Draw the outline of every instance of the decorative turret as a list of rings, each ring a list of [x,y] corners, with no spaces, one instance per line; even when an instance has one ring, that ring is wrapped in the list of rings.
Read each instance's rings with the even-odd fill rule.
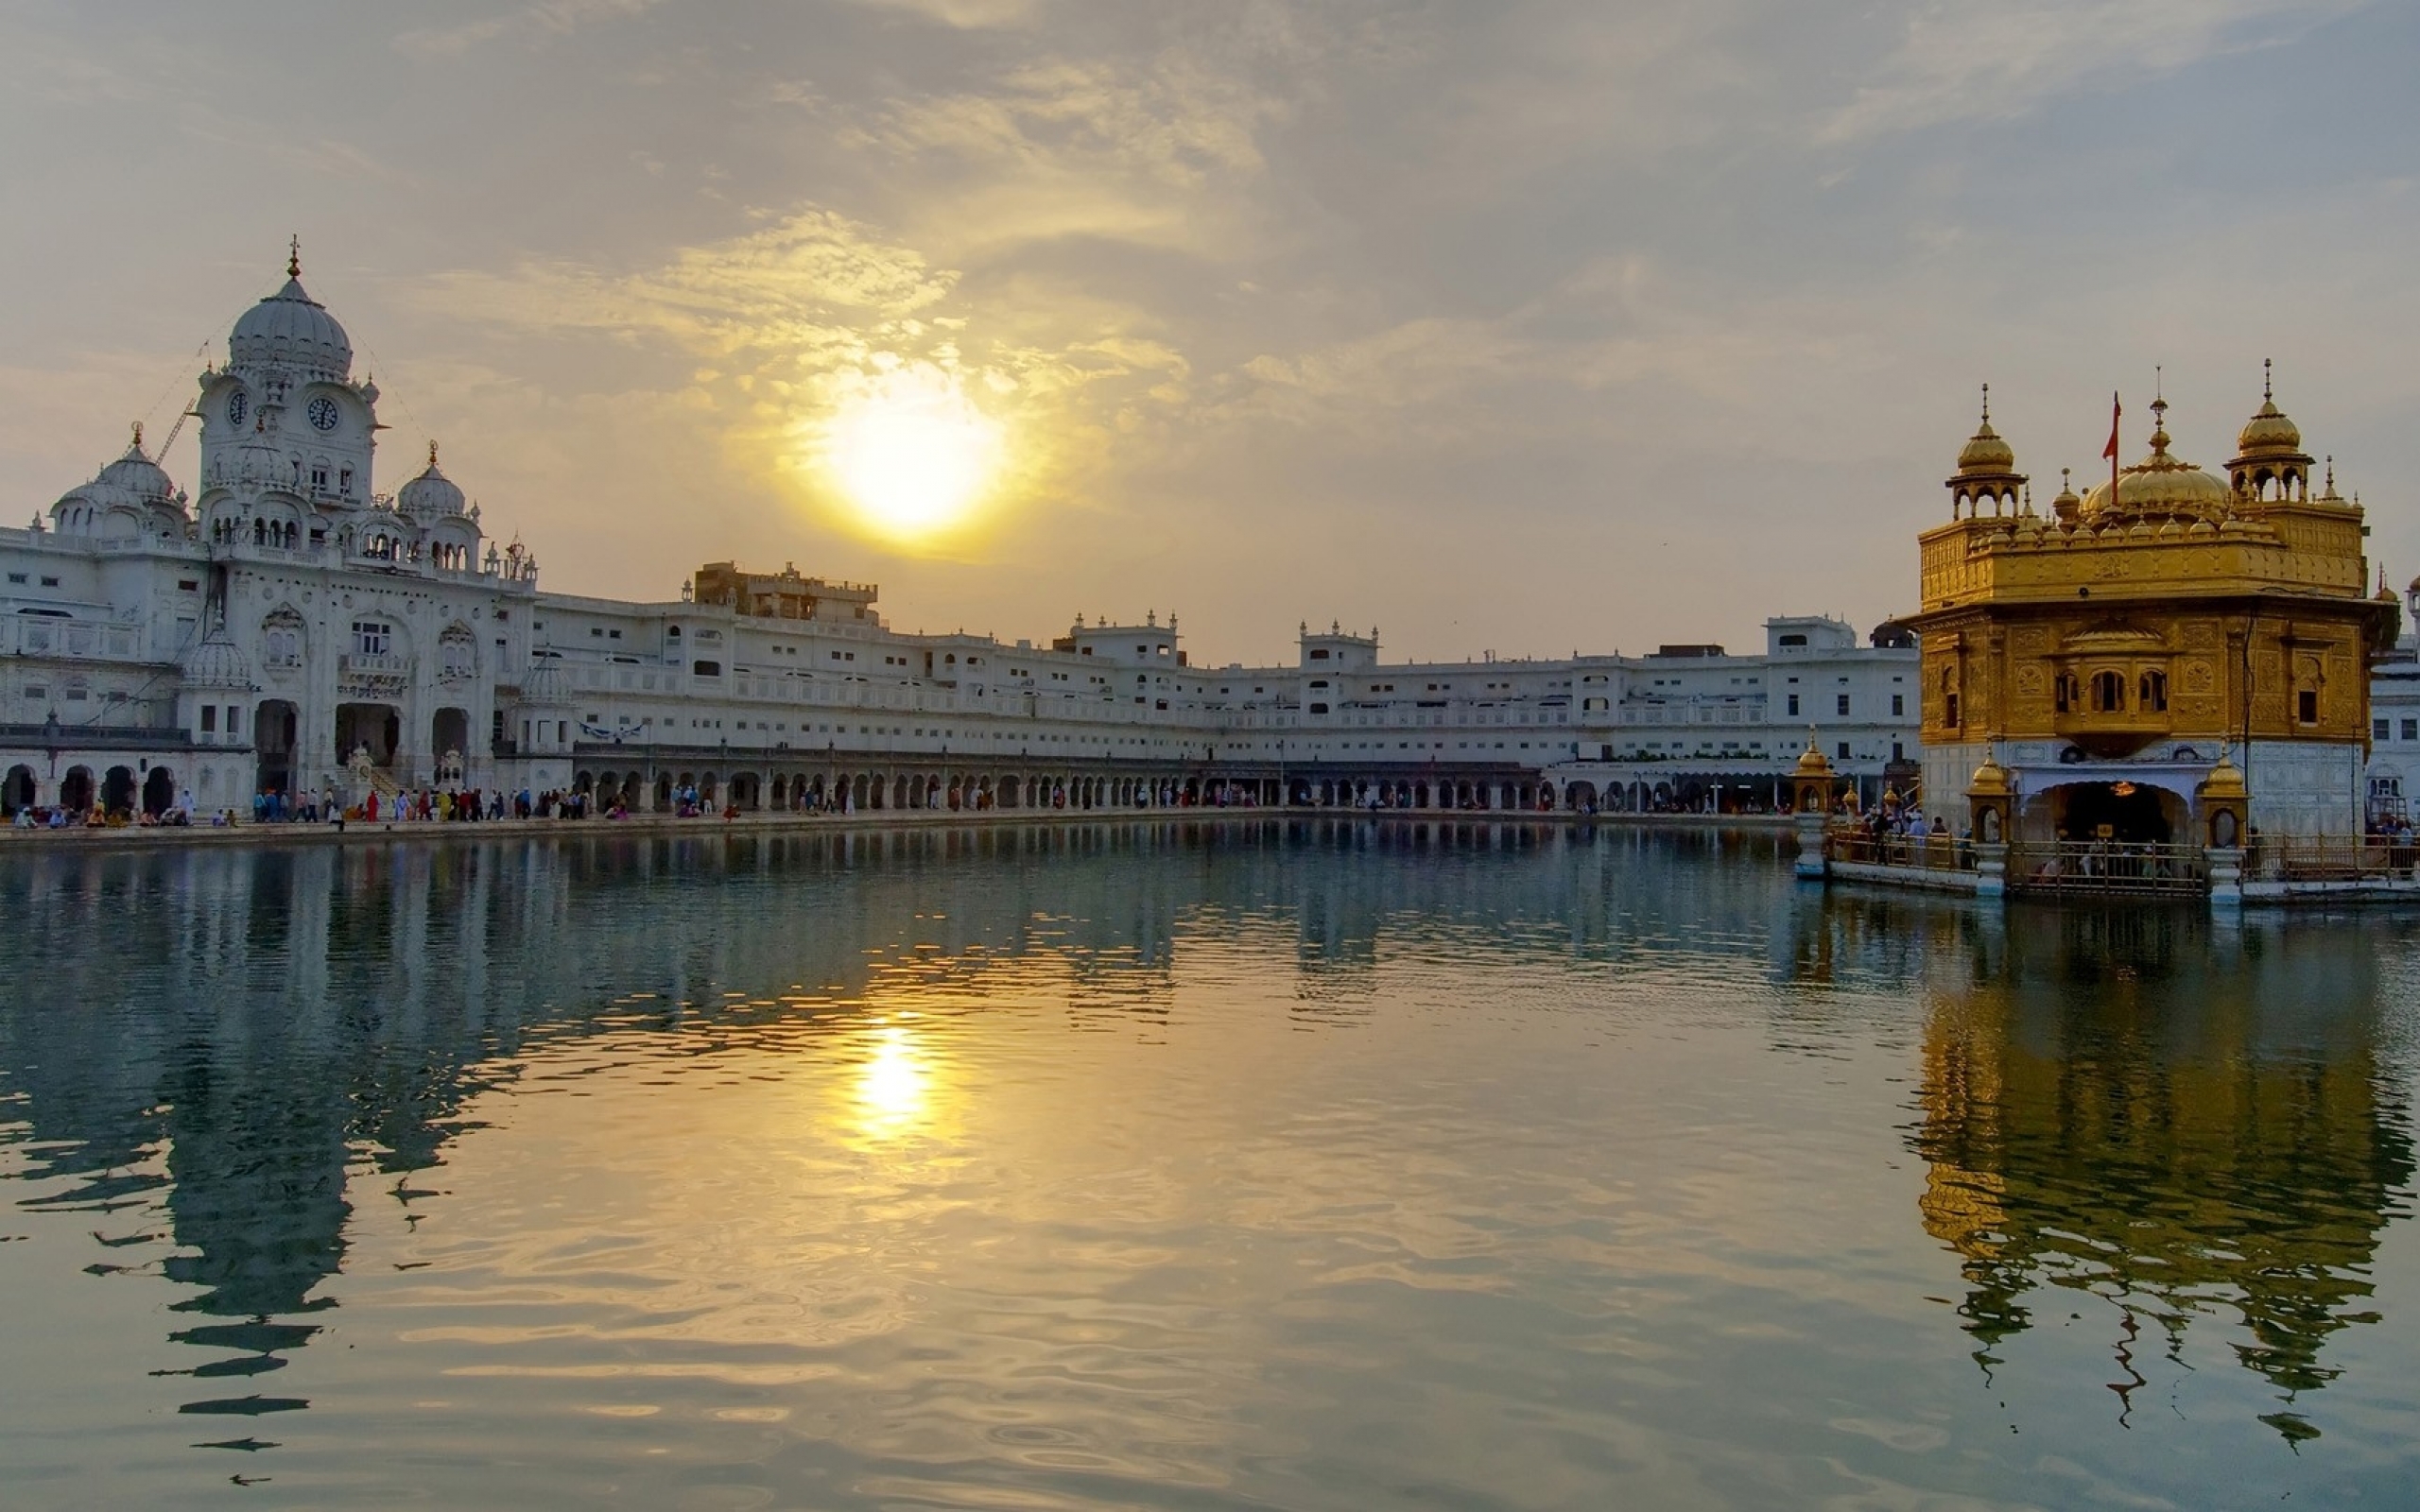
[[[1982,386],[1981,418],[1978,429],[1959,454],[1957,472],[1944,483],[1953,493],[1953,518],[1980,516],[1984,501],[1989,500],[1994,516],[2016,512],[2028,479],[2016,471],[2013,447],[1993,429],[1989,412],[1989,384]]]
[[[465,513],[466,500],[463,491],[439,470],[437,442],[430,440],[426,470],[405,484],[397,493],[396,506],[400,512],[423,523]]]
[[[2297,425],[2273,404],[2272,362],[2264,358],[2263,404],[2238,434],[2238,455],[2226,465],[2234,493],[2250,500],[2307,499],[2312,458],[2301,451],[2302,438]]]

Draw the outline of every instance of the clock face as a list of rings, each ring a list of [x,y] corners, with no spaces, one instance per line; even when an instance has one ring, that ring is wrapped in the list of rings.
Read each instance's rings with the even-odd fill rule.
[[[306,407],[306,415],[311,424],[317,429],[323,432],[331,431],[337,427],[340,418],[339,408],[333,399],[323,395],[313,399]]]
[[[226,405],[226,415],[231,425],[240,427],[244,422],[249,413],[249,402],[247,394],[240,388],[229,396]]]

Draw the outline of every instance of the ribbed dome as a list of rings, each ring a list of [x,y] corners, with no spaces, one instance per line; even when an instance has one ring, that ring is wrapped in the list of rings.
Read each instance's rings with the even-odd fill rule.
[[[2234,496],[2225,482],[2168,452],[2170,439],[2164,428],[2165,402],[2155,402],[2153,407],[2162,421],[2152,437],[2152,452],[2144,460],[2124,470],[2118,478],[2114,501],[2111,483],[2100,483],[2083,499],[2079,513],[2083,520],[2182,518],[2219,520],[2231,513]]]
[[[186,687],[199,689],[249,689],[253,686],[248,662],[243,654],[228,635],[223,624],[215,625],[201,642],[187,654],[182,666],[182,681]]]
[[[436,444],[431,442],[428,464],[424,472],[406,483],[398,492],[396,503],[400,512],[423,520],[462,515],[467,502],[463,491],[441,472],[438,465]]]
[[[290,277],[277,293],[265,299],[238,318],[228,340],[231,366],[291,369],[311,376],[346,380],[353,353],[348,335],[338,321],[306,293],[297,277]]]
[[[568,679],[556,660],[550,657],[536,660],[524,675],[521,682],[520,702],[529,705],[560,705],[570,703]]]
[[[233,448],[216,456],[203,482],[207,486],[251,485],[259,488],[292,488],[294,481],[294,465],[287,455],[267,440],[265,433],[257,427]]]
[[[2013,448],[1997,435],[1986,418],[1960,453],[1957,466],[1961,473],[1988,472],[2005,472],[2014,469],[2015,460]]]
[[[2238,450],[2247,456],[2266,452],[2298,454],[2302,439],[2297,426],[2270,400],[2264,399],[2263,404],[2238,434]]]
[[[132,443],[124,455],[101,469],[96,481],[124,490],[130,497],[146,502],[174,501],[176,489],[168,474],[141,449],[141,428],[137,426]]]

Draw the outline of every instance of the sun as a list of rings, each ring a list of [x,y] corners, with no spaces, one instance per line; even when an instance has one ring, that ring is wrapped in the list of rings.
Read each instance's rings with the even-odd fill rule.
[[[869,528],[896,540],[914,541],[943,533],[968,521],[996,482],[1003,451],[1002,428],[968,399],[952,374],[921,363],[880,373],[842,400],[822,426],[822,456],[829,472]]]

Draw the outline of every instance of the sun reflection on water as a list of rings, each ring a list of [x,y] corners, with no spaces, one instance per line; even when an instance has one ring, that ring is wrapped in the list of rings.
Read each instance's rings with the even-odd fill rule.
[[[933,1074],[927,1058],[918,1046],[913,1030],[904,1021],[883,1023],[869,1039],[866,1060],[859,1071],[855,1089],[859,1131],[867,1140],[894,1141],[924,1130],[929,1120],[933,1091]]]

